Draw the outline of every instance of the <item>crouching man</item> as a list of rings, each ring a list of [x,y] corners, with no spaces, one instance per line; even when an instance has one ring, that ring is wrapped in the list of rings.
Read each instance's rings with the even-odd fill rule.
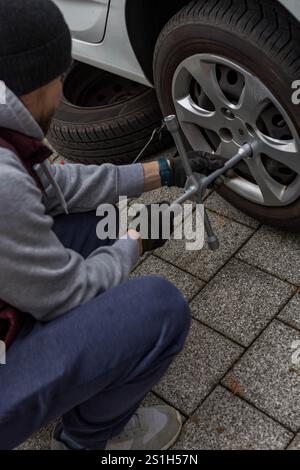
[[[0,0],[0,140],[0,331],[8,346],[6,364],[0,366],[0,449],[12,449],[44,425],[57,418],[62,417],[53,434],[52,449],[167,449],[174,443],[181,429],[180,416],[175,409],[165,406],[142,408],[139,403],[164,374],[174,357],[183,347],[190,323],[189,308],[182,296],[173,285],[159,277],[146,277],[128,281],[129,274],[143,251],[162,245],[163,240],[146,244],[134,229],[116,243],[100,241],[96,235],[97,218],[94,212],[102,202],[115,204],[120,196],[136,197],[163,184],[171,186],[184,186],[185,175],[180,161],[140,164],[122,167],[106,164],[101,166],[65,165],[50,165],[47,160],[51,152],[42,143],[62,94],[62,77],[71,63],[71,39],[69,30],[59,10],[51,0]],[[199,155],[191,162],[196,171],[215,169],[218,163]]]

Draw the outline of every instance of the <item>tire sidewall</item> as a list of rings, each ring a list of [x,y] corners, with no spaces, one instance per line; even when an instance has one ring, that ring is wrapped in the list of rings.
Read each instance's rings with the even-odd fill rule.
[[[147,108],[152,109],[156,98],[155,92],[151,87],[143,93],[135,97],[110,106],[106,106],[90,108],[86,108],[73,105],[64,98],[62,99],[59,107],[55,115],[54,120],[65,121],[74,124],[90,124],[92,125],[101,122],[101,124],[108,123],[117,119],[127,118],[132,115],[136,115],[140,110],[144,112]],[[159,107],[157,104],[157,109],[159,112]]]

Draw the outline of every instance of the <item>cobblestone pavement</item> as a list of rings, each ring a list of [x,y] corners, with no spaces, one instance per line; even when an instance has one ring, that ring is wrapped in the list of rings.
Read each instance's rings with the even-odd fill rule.
[[[222,246],[216,254],[206,249],[191,254],[183,252],[181,242],[171,241],[162,249],[142,260],[132,275],[157,274],[171,280],[183,293],[190,303],[193,319],[191,330],[184,350],[176,359],[163,379],[145,399],[148,404],[165,402],[174,406],[180,411],[185,422],[182,433],[174,449],[300,449],[300,361],[295,349],[300,339],[300,235],[285,233],[259,224],[230,206],[215,193],[208,195],[207,203]],[[22,449],[47,449],[52,424],[21,446]],[[152,202],[173,198],[177,190],[164,189],[144,196],[141,201]]]

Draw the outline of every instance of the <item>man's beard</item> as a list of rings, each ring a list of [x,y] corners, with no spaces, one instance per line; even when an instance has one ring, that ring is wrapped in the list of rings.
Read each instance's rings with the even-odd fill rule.
[[[53,111],[44,116],[41,116],[37,121],[42,130],[45,135],[46,136],[50,128],[53,117],[55,113],[55,111]]]

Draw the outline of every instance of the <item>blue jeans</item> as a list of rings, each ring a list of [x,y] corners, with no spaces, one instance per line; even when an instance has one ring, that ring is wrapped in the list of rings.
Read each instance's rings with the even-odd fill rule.
[[[103,449],[107,441],[120,433],[145,396],[164,374],[174,357],[183,347],[190,323],[190,313],[187,303],[175,287],[161,277],[145,277],[129,281],[105,293],[49,323],[42,324],[29,317],[20,333],[8,352],[6,365],[0,366],[0,449],[11,449],[25,440],[33,433],[54,419],[61,416],[65,431],[81,445],[90,449]],[[85,257],[102,244],[96,237],[96,225],[99,219],[92,213],[56,217],[54,230],[65,246],[79,252]]]

